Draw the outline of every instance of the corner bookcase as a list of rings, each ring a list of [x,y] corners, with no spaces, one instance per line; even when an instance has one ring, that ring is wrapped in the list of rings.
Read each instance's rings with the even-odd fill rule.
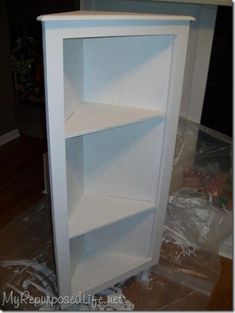
[[[88,294],[97,292],[134,274],[147,269],[158,261],[169,187],[181,96],[189,26],[191,17],[146,14],[76,11],[39,16],[38,20],[42,21],[43,33],[47,123],[50,181],[57,279],[60,295],[75,295],[81,292]]]

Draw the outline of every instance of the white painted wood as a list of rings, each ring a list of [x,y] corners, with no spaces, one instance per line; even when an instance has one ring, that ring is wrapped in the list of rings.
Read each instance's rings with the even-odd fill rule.
[[[159,36],[128,36],[90,39],[84,40],[84,72],[83,93],[84,101],[125,106],[141,107],[153,109],[165,110],[166,106],[172,53],[172,49],[174,42],[174,36],[169,35]]]
[[[179,17],[102,13],[76,13],[42,16],[44,31],[44,53],[46,80],[47,118],[49,153],[49,162],[55,250],[59,289],[59,295],[75,294],[80,291],[95,292],[140,271],[145,270],[158,260],[169,186],[179,108],[182,92],[183,76],[190,17]]]
[[[15,129],[7,133],[0,136],[0,146],[5,144],[19,137],[20,135],[19,130],[17,129]]]
[[[116,223],[113,223],[102,228],[88,233],[84,236],[86,247],[85,256],[89,257],[93,255],[97,255],[103,251],[106,251],[123,254],[129,254],[135,256],[142,256],[147,258],[151,256],[150,246],[151,238],[151,234],[150,230],[154,224],[154,210],[148,210],[139,213],[131,217],[122,220]]]
[[[80,292],[89,293],[95,293],[103,290],[107,287],[113,286],[114,282],[118,283],[121,279],[120,275],[124,278],[132,275],[133,269],[137,268],[137,272],[141,271],[140,270],[140,266],[151,260],[142,257],[138,257],[130,255],[124,255],[111,252],[107,252],[81,262],[82,262],[78,267],[72,279],[72,286],[73,294],[76,295]],[[117,281],[116,276],[120,277]]]
[[[76,110],[65,124],[65,137],[70,138],[76,136],[88,134],[107,129],[126,125],[158,117],[161,119],[165,116],[163,111],[157,110],[146,109],[124,106],[102,104],[86,103],[82,104],[84,105],[78,106]]]
[[[172,49],[174,36],[155,36],[153,41],[152,36],[118,37],[79,39],[70,39],[64,41],[64,45],[65,91],[65,100],[66,122],[65,129],[67,138],[108,128],[144,120],[155,116],[162,115],[166,107]],[[75,75],[78,71],[82,75]]]
[[[192,17],[188,16],[178,16],[176,15],[174,16],[154,14],[140,14],[128,12],[122,13],[117,12],[113,12],[109,13],[110,12],[82,11],[69,11],[71,12],[66,12],[53,14],[43,15],[38,17],[37,20],[42,21],[66,21],[89,20],[87,21],[96,20],[112,20],[110,21],[117,20],[153,20],[151,19],[158,20],[171,20],[178,21],[182,20],[184,21],[188,20],[192,20]]]
[[[56,264],[58,287],[59,294],[64,296],[70,294],[71,286],[69,279],[70,275],[70,261],[69,254],[68,231],[68,223],[67,201],[65,148],[64,133],[64,101],[63,78],[63,50],[62,39],[57,31],[52,29],[47,29],[43,24],[43,44],[44,62],[45,84],[46,107],[47,125],[48,149],[50,184],[52,210],[53,224],[53,230]]]
[[[133,199],[122,198],[107,196],[103,196],[83,195],[78,204],[76,208],[70,218],[69,223],[69,237],[72,238],[84,234],[88,232],[102,227],[134,215],[141,212],[154,208],[155,204],[149,201],[131,200]]]
[[[82,87],[83,65],[82,61],[83,57],[83,40],[64,39],[63,44],[63,51],[64,73],[64,100],[65,120],[66,122],[73,113],[76,109],[77,105],[82,101]],[[78,72],[81,75],[77,75]]]
[[[189,28],[181,27],[181,31],[179,31],[178,39],[175,43],[174,48],[174,52],[172,56],[172,60],[171,77],[169,89],[168,100],[166,124],[164,137],[164,141],[162,147],[162,155],[160,172],[156,197],[157,209],[155,217],[158,228],[154,228],[153,231],[152,250],[154,254],[153,258],[157,263],[160,254],[161,240],[160,234],[162,234],[164,226],[165,216],[168,198],[172,168],[174,153],[177,130],[182,93],[183,80],[187,46],[187,43]]]
[[[157,120],[153,120],[144,122],[93,134],[85,136],[84,141],[84,150],[85,194],[106,195],[154,202],[155,200],[160,166],[162,144],[164,127],[164,123]]]
[[[66,140],[66,163],[67,185],[67,194],[68,208],[69,216],[71,217],[74,211],[83,195],[84,191],[84,164],[83,141],[83,137],[77,137],[72,140]]]
[[[151,239],[151,232],[149,232],[153,223],[153,211],[149,211],[124,220],[115,224],[110,225],[98,230],[91,232],[84,236],[83,235],[86,249],[80,261],[72,279],[72,288],[74,295],[77,292],[87,292],[101,290],[107,286],[112,286],[116,281],[118,283],[117,276],[126,277],[139,271],[146,263],[150,264],[149,247]]]
[[[74,275],[76,270],[77,270],[78,264],[82,258],[85,251],[84,236],[78,236],[80,237],[73,238],[73,239],[69,241],[70,249],[70,268],[71,272],[70,277],[74,277],[72,276]],[[86,273],[87,275],[89,274],[87,273]]]
[[[159,20],[141,21],[136,20],[123,22],[123,20],[117,20],[111,21],[93,21],[93,27],[89,27],[89,21],[69,21],[63,22],[64,27],[58,28],[58,22],[48,21],[43,23],[49,28],[56,28],[61,35],[63,39],[63,44],[65,39],[89,39],[98,37],[101,38],[127,36],[154,36],[158,35],[161,36],[165,35],[169,36],[169,34],[174,36],[176,34],[174,26],[188,26],[189,21],[163,21]],[[102,26],[103,22],[107,27]]]
[[[67,161],[67,178],[68,204],[70,212],[70,237],[83,233],[106,224],[117,220],[153,207],[157,185],[157,178],[159,170],[160,160],[159,150],[161,149],[164,120],[160,121],[157,119],[123,127],[112,129],[105,131],[84,136],[80,136],[66,141]],[[96,218],[93,217],[97,214]]]
[[[216,19],[217,7],[209,6],[203,6],[200,8],[199,25],[199,30],[197,36],[197,44],[195,53],[194,64],[194,72],[193,72],[191,85],[192,87],[187,108],[181,115],[186,118],[197,123],[200,123],[201,119],[205,93],[209,68],[211,52],[213,40],[214,32],[214,28]]]

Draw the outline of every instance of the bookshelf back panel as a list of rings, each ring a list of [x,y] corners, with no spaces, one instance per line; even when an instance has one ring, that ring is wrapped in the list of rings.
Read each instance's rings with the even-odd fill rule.
[[[152,231],[154,216],[154,211],[152,210],[124,220],[89,233],[70,240],[70,246],[72,274],[72,290],[73,294],[80,292],[86,292],[98,286],[101,290],[106,287],[112,286],[116,278],[116,283],[122,280],[123,276],[135,268],[144,264],[151,260],[150,249]],[[75,271],[73,266],[77,264]],[[120,277],[119,281],[116,277]]]
[[[75,111],[80,105],[86,105],[85,102],[113,105],[130,106],[154,109],[165,111],[166,109],[173,46],[174,40],[174,36],[169,35],[155,36],[134,36],[112,37],[63,39],[64,86],[65,122],[69,119]]]
[[[125,198],[155,202],[160,166],[164,126],[164,120],[155,119],[143,122],[107,130],[88,135],[75,137],[66,140],[66,159],[68,205],[70,217],[77,205],[83,194],[111,196]]]
[[[83,139],[84,149],[84,191],[88,194],[113,196],[140,200],[155,201],[163,138],[164,124],[164,120],[155,119],[143,122],[99,132],[93,134],[85,135]]]
[[[76,109],[78,105],[82,102],[82,97],[83,75],[83,39],[64,39],[63,42],[63,53],[64,75],[64,106],[65,122],[69,119]]]
[[[106,252],[123,255],[129,255],[139,257],[149,258],[151,238],[153,224],[154,210],[149,210],[151,211],[141,213],[137,215],[104,227],[102,228],[77,237],[70,240],[70,255],[72,274],[78,265],[89,259],[94,258],[98,255],[106,253]],[[94,219],[97,213],[99,212],[94,212]]]
[[[125,254],[135,256],[144,257],[148,258],[150,252],[151,234],[152,234],[151,230],[153,226],[154,214],[154,210],[147,211],[149,212],[144,212],[116,223],[107,226],[89,233],[84,236],[85,250],[84,252],[85,258],[89,258],[106,251],[119,254]],[[99,214],[97,211],[94,215],[95,219],[95,214]]]
[[[66,163],[67,185],[67,196],[69,216],[71,216],[78,203],[82,196],[84,192],[84,162],[83,157],[84,159],[83,146],[83,136],[79,136],[66,140]]]
[[[79,263],[83,257],[85,252],[84,237],[85,236],[80,236],[69,240],[70,254],[70,267],[71,277],[72,277],[77,268]]]
[[[152,108],[164,110],[166,106],[168,90],[171,61],[173,41],[173,36],[128,36],[124,37],[113,37],[88,39],[84,40],[84,45],[83,49],[84,57],[83,69],[84,67],[83,96],[84,101],[90,102],[131,106]]]

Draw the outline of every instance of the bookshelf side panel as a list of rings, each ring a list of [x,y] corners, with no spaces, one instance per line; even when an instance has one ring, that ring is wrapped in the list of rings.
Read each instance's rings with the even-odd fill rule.
[[[64,102],[65,122],[69,119],[76,109],[79,104],[82,100],[82,91],[83,69],[83,39],[63,39],[63,51],[64,73]]]

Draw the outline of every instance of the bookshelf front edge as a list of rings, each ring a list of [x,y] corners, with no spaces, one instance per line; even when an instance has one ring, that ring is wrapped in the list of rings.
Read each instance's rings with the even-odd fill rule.
[[[70,267],[68,231],[67,191],[66,180],[66,157],[65,150],[64,127],[64,97],[63,74],[63,40],[60,33],[57,29],[47,28],[46,23],[43,23],[43,42],[44,64],[45,84],[46,114],[48,149],[50,183],[53,231],[54,245],[58,294],[64,296],[71,294],[70,273]]]

